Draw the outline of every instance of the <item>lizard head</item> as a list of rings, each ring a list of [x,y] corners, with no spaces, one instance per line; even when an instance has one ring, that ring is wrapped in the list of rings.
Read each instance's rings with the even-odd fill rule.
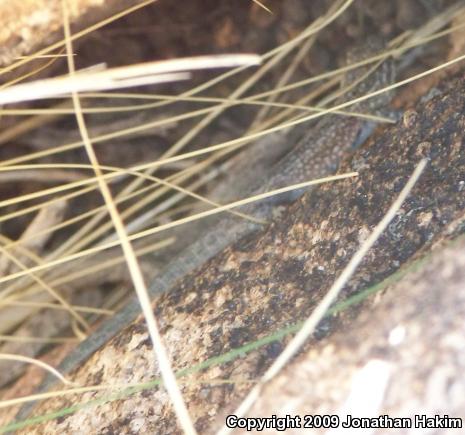
[[[346,98],[347,101],[370,93],[383,88],[393,83],[395,79],[395,68],[394,61],[391,56],[378,58],[386,49],[386,45],[380,37],[375,37],[371,36],[362,43],[357,45],[346,53],[346,65],[353,65],[375,57],[376,59],[369,63],[353,68],[346,73],[342,83],[344,87],[348,87]],[[384,92],[358,104],[369,110],[372,110],[387,105],[392,97],[391,92]]]

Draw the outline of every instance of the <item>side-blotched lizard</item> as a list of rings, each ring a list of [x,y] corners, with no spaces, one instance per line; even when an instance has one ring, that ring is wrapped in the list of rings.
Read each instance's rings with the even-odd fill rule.
[[[373,124],[361,118],[343,116],[332,114],[322,119],[305,135],[299,143],[272,168],[268,180],[250,189],[250,195],[330,175],[336,171],[341,157],[360,142],[360,138],[367,136],[367,124]],[[200,235],[198,239],[176,256],[151,284],[150,289],[151,296],[170,290],[180,279],[202,265],[236,240],[241,238],[260,228],[260,224],[233,216],[228,214],[214,226]],[[65,358],[59,368],[60,372],[65,374],[80,366],[84,361],[137,317],[140,313],[140,307],[137,299],[132,299],[124,309],[107,321]],[[349,101],[355,98],[386,86],[394,80],[394,67],[391,60],[386,60],[367,76],[365,76],[369,67],[359,67],[346,75],[346,82],[354,85],[342,101]],[[301,189],[290,194],[282,194],[272,199],[242,207],[240,211],[262,220],[271,220],[277,203],[283,204],[294,200],[303,194],[306,189]],[[372,113],[386,106],[389,102],[391,96],[382,94],[349,107],[360,112]],[[351,53],[359,61],[382,51],[383,45],[377,40],[371,40]],[[40,386],[40,391],[46,391],[55,380],[51,376]],[[24,418],[28,411],[25,406],[17,418]]]

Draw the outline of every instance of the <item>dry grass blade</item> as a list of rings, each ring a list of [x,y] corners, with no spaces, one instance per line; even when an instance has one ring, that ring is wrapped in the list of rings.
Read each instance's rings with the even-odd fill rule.
[[[31,181],[37,181],[43,183],[70,182],[76,181],[84,179],[84,175],[78,172],[67,171],[63,171],[58,169],[48,171],[46,178],[42,172],[29,169],[26,169],[21,171],[21,170],[12,172],[0,173],[0,183],[17,182],[28,180]]]
[[[8,360],[15,361],[24,362],[38,366],[51,373],[55,376],[62,382],[67,385],[74,385],[74,383],[68,380],[64,377],[55,369],[49,365],[39,360],[23,356],[17,355],[8,354],[0,353],[0,360]]]
[[[66,95],[75,92],[83,92],[107,90],[182,80],[189,78],[189,74],[180,71],[200,69],[228,67],[240,65],[258,65],[261,57],[254,55],[219,55],[217,56],[206,56],[193,58],[177,59],[169,61],[157,61],[94,72],[81,72],[72,77],[66,76],[47,79],[8,87],[0,91],[0,105],[50,98]]]
[[[87,331],[91,329],[87,322],[80,314],[75,311],[70,303],[56,290],[49,285],[42,279],[34,273],[26,273],[34,281],[41,287],[47,291],[50,295],[66,308],[69,312]],[[0,247],[0,252],[23,271],[23,272],[27,272],[28,267],[24,264],[2,247]],[[5,297],[11,293],[6,290],[2,292],[1,296]]]
[[[43,65],[15,79],[9,81],[5,83],[0,86],[0,90],[7,88],[13,85],[18,82],[26,80],[26,79],[35,75],[48,68],[56,61],[58,56],[61,56],[59,55],[51,55],[52,59],[48,61]],[[26,56],[25,59],[27,58]]]
[[[406,184],[383,218],[377,225],[372,232],[352,258],[316,308],[310,316],[304,323],[302,327],[274,362],[264,374],[259,384],[255,386],[236,410],[233,414],[239,418],[245,416],[259,396],[265,384],[278,374],[291,359],[301,348],[304,343],[313,333],[316,327],[331,306],[337,298],[339,294],[367,253],[385,230],[394,217],[413,188],[425,168],[427,164],[427,160],[423,158],[417,166]],[[222,435],[230,433],[231,429],[224,426],[218,433]]]
[[[5,342],[28,343],[34,343],[53,344],[72,343],[76,343],[80,341],[75,337],[62,337],[44,338],[40,337],[18,336],[0,335],[0,340]]]
[[[103,178],[101,170],[86,127],[78,93],[74,90],[72,94],[74,106],[76,110],[76,118],[89,160],[93,166],[102,196],[103,196],[116,231],[119,237],[133,283],[146,321],[154,352],[159,365],[160,372],[166,389],[173,403],[174,409],[183,430],[186,434],[194,435],[196,432],[183,399],[162,340],[157,323],[152,309],[145,282],[136,255],[130,242],[123,223],[120,217],[108,186]],[[68,54],[73,53],[68,13],[67,0],[62,0],[66,49]],[[73,57],[69,55],[68,60],[69,74],[75,78],[75,70]]]
[[[50,303],[40,302],[24,301],[20,301],[13,298],[9,298],[0,302],[0,307],[7,306],[20,306],[42,308],[48,308],[57,310],[61,310],[65,309],[65,308],[56,304]],[[114,311],[105,309],[88,307],[72,305],[76,312],[90,313],[110,316],[114,314]],[[84,271],[80,273],[86,273]]]
[[[357,171],[352,173],[340,174],[297,184],[278,189],[237,201],[190,216],[165,224],[130,235],[128,239],[132,241],[158,233],[168,229],[234,208],[249,204],[253,202],[294,190],[332,181],[340,180],[345,178],[357,176]],[[101,251],[120,245],[120,241],[110,242],[63,257],[53,261],[49,261],[45,264],[35,266],[25,271],[17,272],[4,277],[0,277],[0,283],[7,282],[26,275],[30,273],[54,267],[58,265]]]
[[[24,403],[40,400],[44,400],[55,397],[61,397],[67,395],[81,394],[87,392],[110,391],[125,390],[144,387],[148,383],[137,383],[135,384],[122,384],[100,385],[96,385],[72,388],[44,393],[35,394],[23,397],[1,401],[0,404],[0,409]],[[224,384],[232,384],[255,383],[255,380],[243,379],[228,379],[188,380],[180,379],[177,381],[181,384],[187,384],[189,385],[196,384],[219,385]]]
[[[266,11],[271,14],[272,14],[272,11],[261,2],[258,0],[252,0],[253,2]]]

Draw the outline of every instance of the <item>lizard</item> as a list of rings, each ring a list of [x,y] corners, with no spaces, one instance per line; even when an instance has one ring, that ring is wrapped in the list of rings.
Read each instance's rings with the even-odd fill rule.
[[[357,117],[343,117],[333,114],[323,118],[303,136],[300,141],[271,168],[269,178],[263,183],[258,183],[248,190],[250,195],[329,175],[335,172],[342,157],[364,141],[373,129],[373,122]],[[182,278],[201,266],[228,246],[260,229],[263,224],[243,219],[238,221],[236,216],[228,215],[200,235],[195,241],[180,252],[152,282],[149,288],[149,293],[152,298],[161,293],[168,291]],[[138,300],[135,298],[128,303],[124,309],[106,321],[63,360],[57,369],[63,374],[69,373],[85,362],[89,357],[134,320],[141,312]],[[346,75],[345,80],[349,83],[358,83],[346,94],[344,102],[386,86],[394,81],[395,67],[392,59],[388,59],[369,75],[364,77],[368,68],[361,67]],[[294,191],[289,194],[281,194],[260,202],[241,207],[240,211],[266,221],[272,220],[278,205],[289,203],[299,198],[308,188]],[[349,62],[370,57],[382,51],[384,44],[377,38],[369,38],[369,40],[352,51],[347,57]],[[350,107],[361,112],[373,112],[386,107],[391,99],[390,94],[384,93]],[[47,376],[38,391],[47,391],[57,380],[52,376]],[[33,407],[33,402],[22,408],[17,415],[17,419],[25,419]],[[363,81],[356,82],[362,76]]]

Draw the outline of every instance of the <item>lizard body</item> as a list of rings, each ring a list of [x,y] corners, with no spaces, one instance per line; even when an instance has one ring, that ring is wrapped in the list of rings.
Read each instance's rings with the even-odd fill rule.
[[[304,136],[300,142],[271,169],[269,178],[264,182],[258,183],[250,188],[249,195],[329,175],[335,172],[342,156],[356,145],[360,136],[366,136],[367,121],[360,118],[331,115],[322,119]],[[170,290],[176,282],[202,265],[232,243],[260,228],[260,224],[233,216],[227,215],[211,228],[202,233],[198,239],[179,253],[153,281],[149,289],[151,297]],[[140,313],[139,301],[135,297],[124,309],[102,324],[99,329],[84,341],[66,357],[59,367],[60,373],[65,374],[80,366],[84,362],[96,351],[136,318]],[[346,101],[387,85],[394,79],[392,62],[386,61],[378,69],[359,84],[345,97]],[[272,198],[240,208],[241,212],[246,213],[263,220],[271,220],[277,203],[281,204],[295,200],[308,189],[301,189],[290,194],[282,194]],[[384,94],[358,104],[356,110],[371,112],[389,103],[390,96]],[[375,54],[383,48],[375,42],[375,47],[365,48],[361,56],[355,55],[359,58]],[[47,377],[39,389],[46,392],[56,379],[52,377]],[[355,70],[354,76],[346,78],[350,83],[366,72],[366,68]],[[32,406],[24,406],[16,418],[25,418]]]

